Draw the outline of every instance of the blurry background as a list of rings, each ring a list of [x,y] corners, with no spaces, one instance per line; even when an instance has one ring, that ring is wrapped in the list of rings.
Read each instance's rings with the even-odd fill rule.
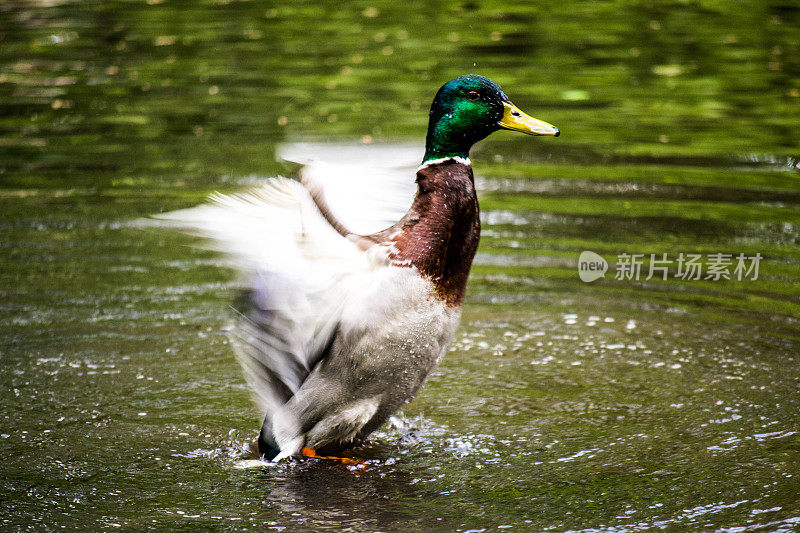
[[[497,528],[579,530],[791,529],[800,521],[798,320],[800,316],[800,6],[795,2],[429,2],[414,9],[395,2],[128,1],[77,2],[5,0],[0,7],[0,276],[0,522],[8,527],[203,527],[378,530]],[[137,217],[198,204],[212,191],[238,191],[264,177],[297,172],[275,160],[278,144],[303,140],[364,144],[418,142],[421,150],[430,102],[441,83],[470,71],[493,78],[521,109],[562,129],[558,140],[497,133],[472,151],[485,228],[461,327],[450,356],[396,426],[375,441],[373,469],[356,478],[344,470],[305,464],[263,470],[236,470],[240,445],[254,437],[262,415],[252,406],[224,333],[235,275],[215,255],[192,246],[197,241],[162,230],[131,227]],[[577,256],[590,249],[612,260],[620,253],[761,253],[758,281],[656,281],[578,280]]]

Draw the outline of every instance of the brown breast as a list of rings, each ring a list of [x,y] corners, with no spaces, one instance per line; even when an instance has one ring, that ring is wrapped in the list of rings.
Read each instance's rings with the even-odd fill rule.
[[[387,247],[390,261],[396,266],[417,268],[421,274],[431,279],[439,295],[450,305],[457,306],[462,303],[470,269],[478,245],[480,233],[479,208],[470,165],[452,159],[422,167],[417,173],[418,190],[411,208],[407,214],[392,227],[371,237]]]

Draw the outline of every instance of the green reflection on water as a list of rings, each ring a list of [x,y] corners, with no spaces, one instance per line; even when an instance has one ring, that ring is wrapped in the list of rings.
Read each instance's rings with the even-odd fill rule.
[[[258,524],[312,530],[462,529],[512,525],[521,530],[603,528],[701,530],[739,526],[797,528],[798,400],[798,158],[800,151],[800,9],[788,2],[651,2],[435,3],[415,8],[387,2],[352,5],[338,3],[166,2],[6,2],[0,27],[0,303],[2,520],[7,528],[214,528],[249,529]],[[405,414],[428,417],[404,442],[391,433],[366,450],[378,463],[361,477],[316,464],[268,470],[235,470],[236,446],[253,436],[261,415],[252,405],[225,337],[229,295],[237,279],[221,260],[181,235],[129,226],[136,217],[198,204],[213,190],[236,191],[259,177],[296,172],[274,160],[278,143],[300,139],[369,143],[423,139],[429,102],[441,82],[470,71],[495,78],[520,108],[561,128],[559,139],[530,139],[499,132],[472,152],[484,217],[484,234],[459,335],[448,358]],[[582,250],[594,250],[613,262],[619,253],[760,253],[764,256],[758,281],[579,281],[575,267]]]

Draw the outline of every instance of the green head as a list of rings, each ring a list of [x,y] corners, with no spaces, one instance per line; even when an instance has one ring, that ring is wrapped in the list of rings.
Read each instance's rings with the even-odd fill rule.
[[[500,129],[509,129],[532,135],[544,135],[559,136],[559,130],[551,125],[528,116],[513,105],[497,83],[482,76],[469,74],[456,78],[443,85],[437,93],[431,106],[429,125],[426,140],[426,150],[423,162],[440,158],[455,157],[467,158],[473,144]]]

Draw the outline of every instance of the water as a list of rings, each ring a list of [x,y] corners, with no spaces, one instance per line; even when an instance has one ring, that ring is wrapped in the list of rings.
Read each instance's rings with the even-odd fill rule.
[[[427,530],[686,531],[786,531],[800,529],[799,261],[800,11],[793,3],[520,3],[443,4],[414,10],[383,1],[354,6],[330,3],[180,2],[154,0],[146,3],[10,2],[0,7],[0,233],[0,398],[0,521],[5,529],[239,529],[387,531]],[[228,299],[238,280],[219,257],[195,247],[191,238],[133,224],[141,216],[198,204],[211,192],[242,190],[262,177],[298,170],[275,161],[279,144],[301,140],[366,144],[421,142],[430,100],[441,82],[470,71],[496,78],[519,108],[562,129],[558,140],[496,134],[472,152],[485,227],[459,332],[449,355],[417,398],[359,454],[369,465],[361,474],[335,465],[307,461],[249,468],[247,447],[263,417],[253,405],[227,341]],[[757,280],[681,280],[672,264],[669,279],[613,279],[619,254],[662,254],[716,254],[763,255]],[[586,249],[611,262],[605,278],[588,284],[578,280],[577,258]]]

